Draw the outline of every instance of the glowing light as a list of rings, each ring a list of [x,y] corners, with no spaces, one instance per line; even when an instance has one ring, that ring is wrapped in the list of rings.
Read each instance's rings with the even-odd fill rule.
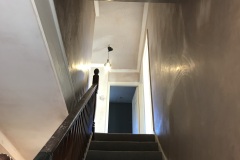
[[[109,59],[107,59],[107,61],[104,65],[106,70],[109,71],[111,70],[111,65],[109,61]]]
[[[86,71],[88,71],[90,68],[90,66],[85,64],[73,64],[72,67],[73,70]]]
[[[145,45],[144,49],[142,65],[143,65],[143,85],[144,97],[144,101],[145,119],[145,128],[146,134],[153,134],[153,117],[151,95],[150,77],[149,62],[148,44],[148,40],[146,35]]]

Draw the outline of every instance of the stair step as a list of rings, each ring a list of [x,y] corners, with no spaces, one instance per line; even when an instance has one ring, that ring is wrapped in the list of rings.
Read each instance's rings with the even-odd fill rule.
[[[149,142],[155,142],[155,136],[152,134],[123,134],[113,133],[109,134],[108,132],[108,134],[104,133],[96,133],[95,135],[95,139],[93,140],[98,141],[131,141],[144,142],[148,141]]]
[[[90,145],[89,151],[90,150],[97,150],[114,151],[158,151],[158,144],[155,142],[139,142],[121,141],[92,141]]]
[[[162,157],[161,152],[157,151],[100,151],[90,150],[87,155],[86,160],[162,160]]]

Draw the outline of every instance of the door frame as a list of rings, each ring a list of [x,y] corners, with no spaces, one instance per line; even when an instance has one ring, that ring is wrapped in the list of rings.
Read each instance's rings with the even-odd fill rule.
[[[139,82],[108,82],[107,89],[107,100],[106,98],[107,104],[106,116],[105,123],[105,133],[108,133],[108,129],[109,113],[109,108],[110,92],[110,87],[113,86],[120,86],[124,87],[122,86],[133,87],[139,87]]]

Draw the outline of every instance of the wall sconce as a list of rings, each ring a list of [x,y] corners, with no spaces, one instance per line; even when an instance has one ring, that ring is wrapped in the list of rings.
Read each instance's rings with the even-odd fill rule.
[[[111,69],[111,64],[109,60],[109,52],[113,51],[113,49],[114,48],[110,47],[110,44],[108,47],[108,57],[107,61],[104,65],[105,69],[108,71],[112,70]]]

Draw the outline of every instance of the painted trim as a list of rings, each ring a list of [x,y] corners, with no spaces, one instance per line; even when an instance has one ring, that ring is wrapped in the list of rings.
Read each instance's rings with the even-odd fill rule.
[[[94,1],[95,14],[97,18],[98,16],[99,18],[100,14],[99,1]]]
[[[107,89],[107,93],[106,104],[107,102],[106,107],[107,107],[106,112],[105,127],[105,133],[108,133],[108,126],[109,112],[109,108],[110,92],[110,86],[130,86],[139,87],[139,82],[108,82]]]
[[[144,47],[145,43],[146,29],[147,19],[148,15],[148,11],[149,3],[144,3],[144,8],[142,22],[142,26],[140,38],[139,47],[138,58],[137,67],[137,71],[140,72],[141,64],[143,56]]]
[[[111,86],[131,86],[138,87],[139,86],[139,82],[108,82],[108,86],[110,87]]]
[[[57,82],[58,87],[63,101],[65,105],[66,111],[68,114],[67,107],[65,101],[65,100],[61,87],[57,74],[53,61],[50,51],[50,49],[47,41],[46,36],[44,32],[44,31],[41,21],[40,16],[39,16],[35,1],[36,0],[31,0],[32,5],[34,13],[35,13],[37,22],[41,33],[42,35],[43,41],[45,45],[46,50],[51,64],[53,72],[54,72],[54,76]]]
[[[90,66],[91,68],[98,67],[104,67],[104,64],[98,63],[91,63]]]
[[[51,11],[53,18],[55,27],[58,37],[58,38],[60,45],[61,49],[64,62],[67,72],[67,76],[70,82],[71,87],[72,91],[72,95],[76,96],[75,95],[74,87],[72,82],[72,78],[69,71],[68,66],[68,61],[66,56],[65,47],[64,47],[61,33],[60,28],[58,21],[57,14],[56,15],[55,5],[53,0],[49,0],[49,4],[50,4]]]
[[[19,160],[25,160],[18,150],[17,150],[7,137],[0,131],[0,145],[1,145],[9,152],[11,156],[13,156],[14,159]]]
[[[136,72],[140,72],[136,69],[112,69],[108,72],[113,73],[127,73],[125,72],[129,73]],[[91,63],[90,66],[91,68],[98,67],[104,67],[104,64],[100,63]]]
[[[105,133],[108,133],[108,126],[109,112],[109,107],[110,93],[110,82],[108,82],[107,88],[107,92],[106,105],[107,109],[106,107],[106,112],[105,127]]]
[[[154,131],[155,139],[156,143],[157,141],[159,151],[163,154],[162,155],[163,160],[168,160],[163,150],[159,140],[155,132]]]

